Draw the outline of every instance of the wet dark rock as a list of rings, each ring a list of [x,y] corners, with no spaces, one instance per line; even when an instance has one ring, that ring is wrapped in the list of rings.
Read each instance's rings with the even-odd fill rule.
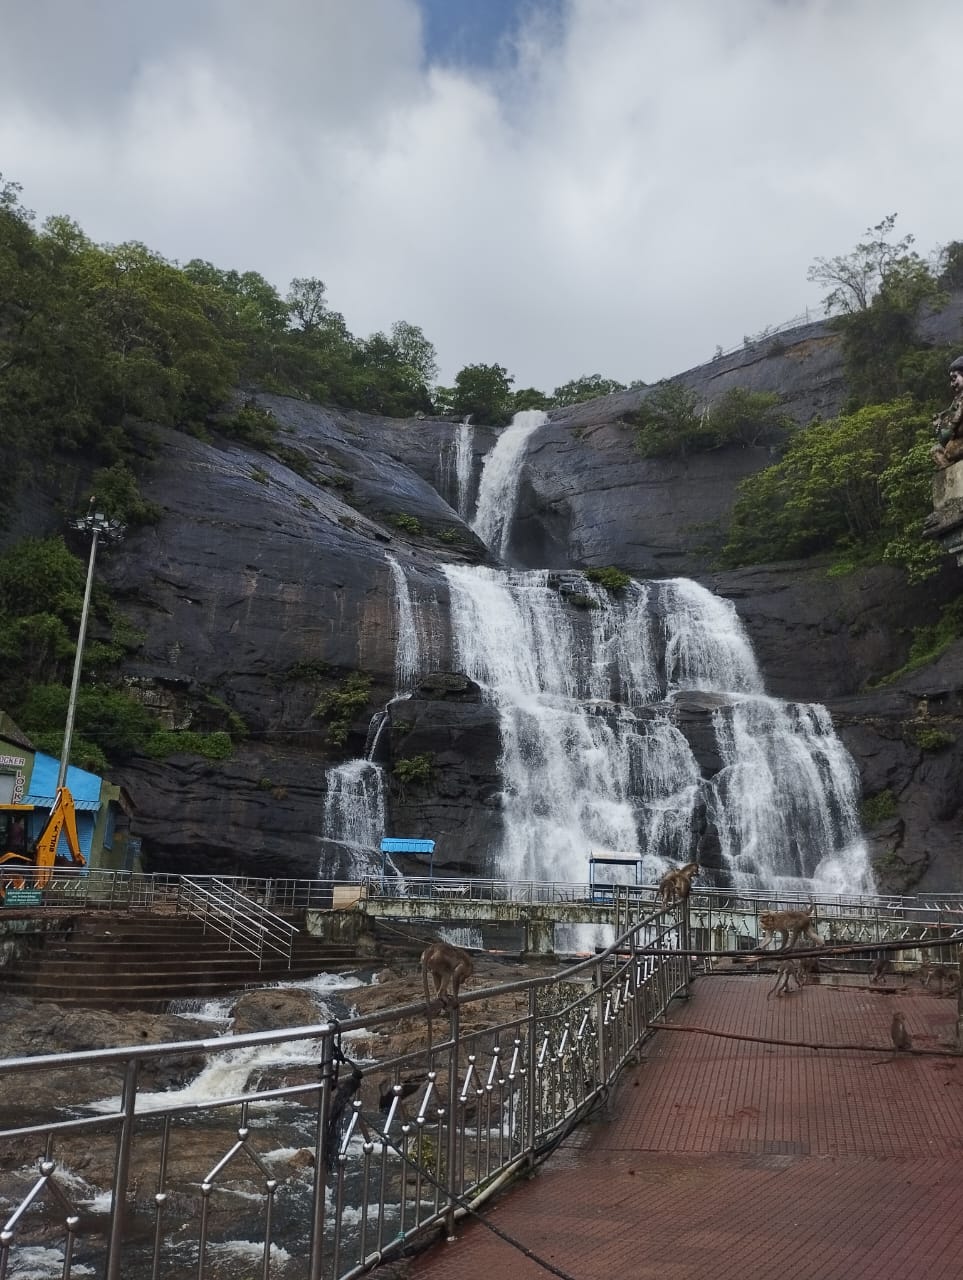
[[[437,866],[454,874],[489,873],[501,823],[498,718],[466,677],[453,670],[444,563],[486,563],[487,553],[458,512],[453,450],[459,425],[445,420],[397,421],[330,409],[283,397],[257,395],[281,424],[275,458],[215,435],[208,441],[159,427],[130,428],[142,444],[142,492],[162,510],[159,524],[130,532],[121,547],[102,554],[97,568],[143,641],[123,664],[128,686],[173,728],[230,731],[235,747],[226,761],[186,753],[161,760],[133,758],[109,773],[129,790],[149,870],[286,876],[343,875],[350,864],[342,850],[321,840],[327,775],[333,766],[365,753],[371,720],[394,696],[397,612],[390,555],[402,565],[410,594],[429,631],[432,667],[409,699],[391,702],[378,756],[388,775],[388,833],[435,837]],[[830,705],[861,771],[867,797],[891,790],[899,822],[871,830],[883,864],[900,861],[894,882],[963,890],[956,791],[962,738],[963,645],[883,692],[869,689],[907,662],[914,627],[935,622],[942,605],[959,594],[959,570],[951,563],[923,587],[909,588],[885,565],[833,580],[810,561],[721,572],[714,567],[741,479],[772,461],[769,446],[731,447],[679,459],[642,459],[635,453],[631,417],[650,388],[639,388],[553,412],[529,439],[509,557],[517,565],[552,568],[573,609],[587,603],[571,568],[615,565],[638,576],[692,576],[733,602],[752,640],[768,693]],[[836,413],[846,397],[838,337],[820,322],[756,341],[680,377],[709,399],[732,387],[779,391],[798,422]],[[62,494],[36,482],[27,511],[12,512],[0,543],[60,530]],[[707,775],[719,768],[706,706],[678,701],[674,712]],[[371,680],[367,700],[349,713],[342,738],[318,703],[357,671]],[[947,341],[958,333],[963,294],[923,325],[931,341]],[[911,732],[922,700],[953,742],[922,747]],[[63,459],[62,492],[85,492],[88,462]],[[480,426],[473,431],[473,487],[497,432]],[[404,779],[398,763],[429,756],[430,777]]]
[[[314,1026],[325,1020],[316,1002],[308,991],[301,988],[262,988],[246,992],[238,998],[232,1012],[232,1034],[242,1034],[269,1031],[290,1027]]]

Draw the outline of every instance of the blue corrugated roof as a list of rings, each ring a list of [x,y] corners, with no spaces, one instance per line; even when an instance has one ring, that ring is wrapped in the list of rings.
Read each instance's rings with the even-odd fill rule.
[[[382,838],[380,851],[390,853],[433,853],[436,841],[429,839]]]
[[[30,793],[23,798],[22,803],[48,809],[52,808],[55,799],[54,795],[46,796]],[[100,807],[100,800],[83,800],[74,798],[74,808],[78,811],[97,811]]]

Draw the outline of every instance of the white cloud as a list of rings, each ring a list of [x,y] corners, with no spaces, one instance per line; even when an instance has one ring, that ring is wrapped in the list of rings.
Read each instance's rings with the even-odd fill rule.
[[[894,209],[924,250],[962,235],[963,181],[952,144],[960,94],[955,56],[956,4],[944,0],[739,0],[641,4],[636,0],[569,0],[559,21],[534,21],[517,35],[517,62],[484,70],[429,65],[416,0],[211,0],[138,6],[100,0],[78,24],[75,0],[0,0],[0,154],[5,174],[24,183],[26,203],[42,213],[70,212],[96,240],[141,239],[171,257],[259,270],[283,289],[291,275],[320,275],[352,330],[362,335],[402,318],[421,325],[438,348],[445,379],[467,362],[499,361],[523,384],[551,388],[582,373],[651,380],[710,358],[714,349],[819,303],[804,277],[813,257],[847,251],[866,227]]]

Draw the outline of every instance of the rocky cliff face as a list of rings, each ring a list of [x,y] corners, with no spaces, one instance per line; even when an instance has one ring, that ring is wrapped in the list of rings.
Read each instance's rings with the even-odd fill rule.
[[[398,630],[393,557],[420,600],[434,600],[437,624],[427,642],[437,672],[453,671],[443,563],[486,563],[489,555],[456,510],[455,423],[375,419],[259,394],[282,426],[283,462],[233,443],[144,427],[143,491],[164,513],[156,526],[134,533],[98,567],[145,640],[124,670],[131,687],[178,728],[246,727],[230,761],[217,762],[186,755],[159,762],[135,758],[114,773],[132,794],[150,868],[280,875],[340,875],[344,860],[321,837],[326,778],[333,765],[363,753],[370,716],[393,697]],[[935,620],[940,605],[960,592],[959,570],[949,563],[936,582],[908,592],[886,568],[831,581],[809,565],[791,564],[721,573],[712,568],[740,479],[770,463],[768,448],[726,449],[681,460],[639,460],[623,418],[646,393],[636,390],[555,412],[528,442],[508,558],[516,566],[560,568],[616,564],[638,577],[691,576],[733,601],[749,632],[770,693],[829,704],[879,818],[871,830],[881,882],[892,889],[963,890],[963,868],[957,852],[963,819],[954,786],[963,762],[963,645],[926,670],[872,693],[865,690],[906,662],[913,626]],[[411,699],[391,704],[378,752],[389,767],[388,831],[431,833],[438,842],[437,868],[492,874],[485,852],[498,808],[498,723],[473,686],[455,673],[450,679],[423,681]],[[818,324],[765,340],[686,375],[686,381],[711,395],[732,386],[781,391],[800,421],[838,411],[844,387],[836,337]],[[343,742],[317,704],[356,671],[370,678],[367,698],[346,711]],[[58,528],[51,498],[39,488],[5,537]],[[424,754],[434,757],[433,778],[408,785],[390,773],[391,762]],[[482,427],[473,433],[473,486],[495,433]],[[699,707],[691,707],[691,741],[699,740]],[[709,773],[714,765],[704,749],[699,763]]]

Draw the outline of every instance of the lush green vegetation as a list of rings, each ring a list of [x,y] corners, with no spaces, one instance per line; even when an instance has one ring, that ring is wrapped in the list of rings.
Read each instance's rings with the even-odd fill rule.
[[[904,566],[911,580],[920,580],[935,571],[941,555],[938,546],[921,538],[922,523],[931,508],[930,491],[932,465],[929,459],[929,416],[906,398],[892,403],[867,407],[829,422],[816,423],[792,436],[781,461],[742,482],[724,555],[726,564],[736,565],[831,554],[851,564],[881,559]]]
[[[892,791],[887,788],[865,799],[861,805],[860,814],[862,825],[866,827],[874,826],[895,816],[898,811],[897,800]]]
[[[711,404],[702,404],[697,393],[677,382],[667,382],[659,385],[646,397],[639,409],[624,419],[636,427],[636,446],[642,457],[680,456],[733,444],[756,445],[782,439],[793,427],[792,419],[780,408],[780,397],[775,393],[755,392],[741,388],[732,388]]]
[[[364,672],[350,672],[338,686],[322,694],[315,705],[314,716],[327,720],[327,738],[332,745],[341,745],[345,742],[353,720],[359,716],[368,705],[372,679]]]
[[[586,569],[584,576],[591,582],[601,586],[610,592],[617,592],[625,589],[631,583],[631,576],[613,565]]]
[[[402,786],[411,785],[428,784],[434,776],[434,754],[429,752],[410,757],[402,757],[395,762],[392,772]]]
[[[893,239],[896,215],[890,215],[872,228],[850,254],[815,261],[808,278],[828,288],[824,302],[842,339],[850,395],[846,412],[830,422],[815,422],[791,435],[779,462],[742,483],[723,559],[729,566],[825,554],[832,559],[831,571],[844,572],[861,563],[883,560],[903,567],[910,581],[920,581],[936,571],[943,554],[936,543],[922,539],[922,525],[931,508],[931,417],[947,400],[946,368],[953,349],[929,346],[919,335],[918,322],[922,307],[940,305],[944,289],[963,279],[963,245],[953,241],[931,266],[912,248],[913,236]],[[934,635],[918,635],[909,665],[920,665],[962,632],[957,609],[947,611]]]

